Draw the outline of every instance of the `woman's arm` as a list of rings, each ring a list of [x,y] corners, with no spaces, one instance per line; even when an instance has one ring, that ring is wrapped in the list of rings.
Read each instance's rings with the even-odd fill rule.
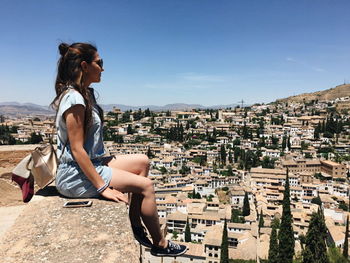
[[[84,148],[84,121],[85,109],[83,105],[77,104],[68,109],[64,114],[65,119],[67,128],[68,137],[72,153],[76,161],[80,167],[83,172],[91,182],[97,189],[105,185],[105,182],[97,172],[91,161],[91,160]],[[127,198],[120,192],[114,189],[113,190],[107,187],[101,194],[103,197],[116,201],[122,201],[127,203]]]

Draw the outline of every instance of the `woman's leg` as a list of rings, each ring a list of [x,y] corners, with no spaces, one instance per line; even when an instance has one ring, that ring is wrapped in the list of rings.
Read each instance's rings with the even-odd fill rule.
[[[112,168],[123,170],[131,173],[145,177],[149,176],[148,175],[150,162],[148,156],[141,154],[132,154],[128,155],[120,155],[115,159],[110,160],[107,165]],[[141,221],[141,214],[140,214],[143,197],[143,195],[136,193],[131,193],[131,199],[129,209],[129,217],[132,224],[137,227],[142,226]]]
[[[149,232],[152,238],[154,245],[164,247],[168,244],[161,233],[155,197],[153,182],[148,178],[131,173],[127,171],[115,168],[112,169],[113,176],[110,185],[114,188],[122,192],[130,192],[141,195],[143,198],[141,206],[141,216],[145,225]]]

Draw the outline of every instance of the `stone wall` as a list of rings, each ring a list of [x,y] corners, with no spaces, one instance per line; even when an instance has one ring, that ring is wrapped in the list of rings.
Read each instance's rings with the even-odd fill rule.
[[[71,262],[94,263],[98,262],[113,263],[128,263],[139,262],[139,253],[140,247],[135,241],[132,234],[125,204],[112,202],[99,199],[92,199],[94,204],[90,207],[74,208],[64,208],[62,207],[66,199],[56,195],[50,196],[48,195],[44,197],[36,195],[30,203],[26,205],[12,225],[0,238],[0,257],[2,262],[12,263],[23,262],[48,262],[57,263]]]

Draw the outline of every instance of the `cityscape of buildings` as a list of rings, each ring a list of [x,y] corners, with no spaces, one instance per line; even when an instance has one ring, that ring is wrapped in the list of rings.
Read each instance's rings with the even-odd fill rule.
[[[122,112],[118,109],[105,113],[105,146],[110,155],[144,153],[150,158],[150,177],[154,182],[158,212],[163,230],[167,237],[185,243],[186,226],[190,229],[190,242],[186,242],[190,249],[185,255],[181,257],[181,262],[196,262],[219,263],[224,222],[227,222],[229,253],[231,259],[259,260],[268,258],[272,221],[282,217],[282,204],[285,181],[288,173],[296,255],[300,254],[302,249],[302,237],[306,235],[312,213],[317,212],[320,199],[328,232],[328,241],[338,247],[342,247],[345,240],[345,226],[349,210],[350,126],[350,120],[346,106],[350,98],[346,97],[332,101],[284,102],[216,110],[210,109],[202,110],[153,112],[149,110],[129,111]],[[43,140],[47,142],[55,131],[53,116],[42,116],[38,115],[19,118],[1,118],[0,126],[8,128],[9,134],[0,138],[0,144],[34,142]],[[157,262],[145,248],[142,255],[144,262]],[[249,203],[248,213],[244,211],[245,202]],[[174,262],[168,258],[158,262]]]

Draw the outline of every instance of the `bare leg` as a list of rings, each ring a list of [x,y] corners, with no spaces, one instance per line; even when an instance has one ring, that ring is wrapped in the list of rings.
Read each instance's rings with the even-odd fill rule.
[[[143,197],[140,210],[142,219],[145,225],[152,237],[153,244],[157,246],[166,247],[167,243],[163,236],[161,232],[160,227],[157,209],[153,184],[151,180],[145,177],[141,176],[116,168],[112,168],[113,174],[111,182],[111,186],[116,189],[122,192],[130,192],[138,194]]]
[[[131,154],[129,155],[119,155],[116,159],[112,159],[108,164],[109,167],[124,170],[144,177],[148,177],[149,167],[149,160],[147,156],[142,154]],[[140,215],[142,201],[143,199],[143,195],[135,193],[131,193],[131,198],[129,210],[129,217],[132,225],[137,226],[141,226],[141,213]]]

